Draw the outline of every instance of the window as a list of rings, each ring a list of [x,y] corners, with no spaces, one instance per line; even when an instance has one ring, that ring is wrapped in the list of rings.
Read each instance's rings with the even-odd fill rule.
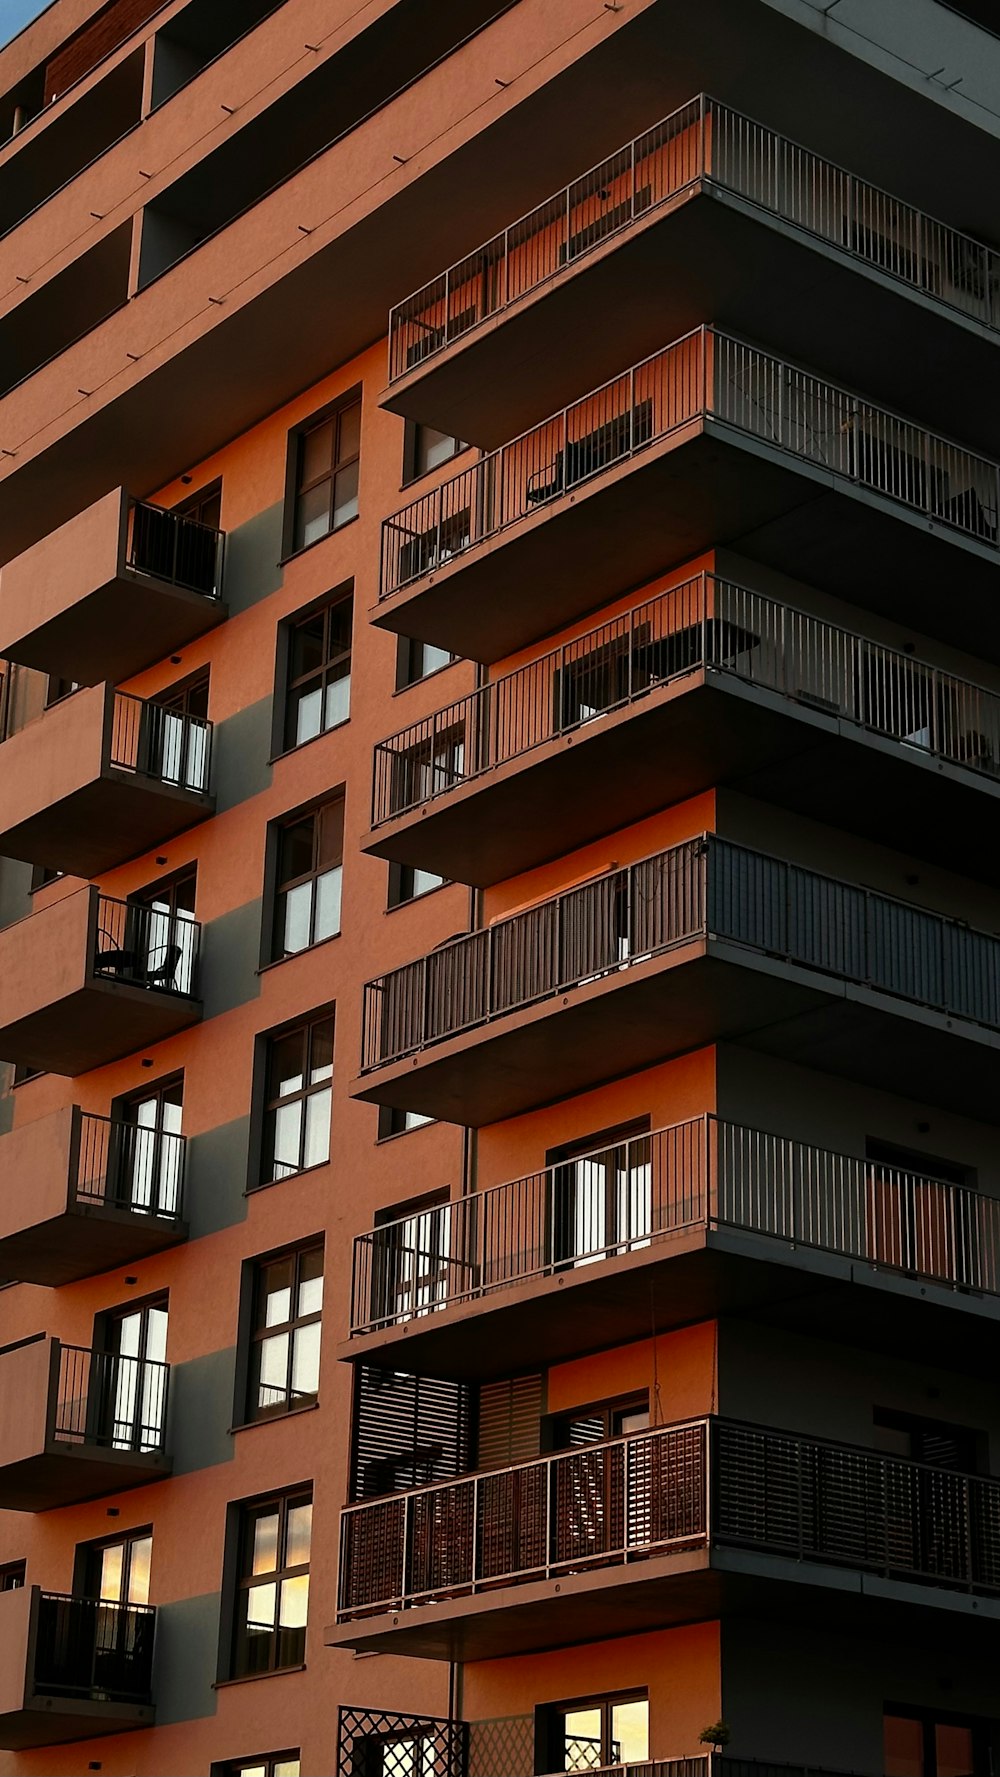
[[[162,1449],[166,1430],[167,1383],[166,1349],[168,1321],[167,1297],[160,1297],[134,1307],[113,1311],[99,1318],[94,1343],[108,1354],[107,1365],[96,1368],[93,1377],[99,1385],[99,1442],[118,1450],[148,1452]]]
[[[985,1433],[971,1427],[877,1407],[873,1411],[874,1446],[881,1452],[925,1465],[969,1474],[988,1473],[988,1439]]]
[[[349,594],[336,598],[292,625],[288,637],[288,670],[285,737],[285,748],[294,748],[347,720],[350,713],[353,596]]]
[[[546,1769],[553,1772],[587,1772],[616,1766],[646,1763],[649,1756],[649,1704],[645,1693],[594,1698],[545,1706],[540,1724],[547,1751]]]
[[[181,502],[172,509],[177,515],[193,520],[214,530],[221,529],[221,510],[222,488],[221,480],[216,480]]]
[[[168,783],[202,793],[208,789],[209,739],[208,715],[209,675],[206,671],[148,701],[143,705],[138,738],[137,763],[140,771]]]
[[[78,1547],[74,1591],[96,1602],[91,1628],[94,1644],[89,1683],[97,1693],[136,1695],[149,1690],[155,1617],[149,1606],[152,1530],[148,1525],[115,1537]]]
[[[266,1755],[259,1755],[251,1758],[212,1767],[213,1777],[300,1777],[300,1753],[296,1750]]]
[[[96,972],[136,984],[187,995],[195,993],[198,944],[198,927],[193,917],[196,893],[196,871],[191,869],[130,895],[127,904],[102,898],[100,908],[102,923],[97,935]]]
[[[248,1422],[273,1417],[316,1402],[318,1389],[324,1252],[322,1242],[255,1263],[254,1270],[250,1374],[246,1414]]]
[[[431,1117],[424,1114],[388,1106],[380,1106],[378,1114],[378,1140],[383,1140],[425,1126],[435,1120]]]
[[[277,829],[277,876],[272,956],[276,960],[298,953],[340,932],[341,927],[344,803],[341,797],[291,818]]]
[[[333,1015],[326,1015],[270,1038],[267,1050],[266,1107],[262,1183],[273,1182],[326,1163],[330,1154],[334,1025]]]
[[[451,1206],[447,1193],[438,1193],[390,1207],[376,1216],[376,1226],[382,1229],[376,1237],[371,1313],[373,1319],[393,1321],[423,1315],[447,1304],[451,1266]]]
[[[594,1135],[548,1152],[550,1204],[547,1224],[552,1233],[551,1262],[578,1266],[601,1260],[610,1252],[631,1251],[648,1246],[653,1223],[651,1146],[648,1117],[635,1123]]]
[[[392,763],[391,804],[393,813],[413,807],[453,788],[463,780],[466,760],[465,723],[460,721],[393,755]]]
[[[30,883],[30,893],[34,894],[43,888],[60,879],[64,873],[60,870],[53,869],[44,865],[34,865],[32,869]]]
[[[405,425],[403,474],[404,484],[416,479],[449,461],[467,447],[465,443],[430,426],[407,420]]]
[[[152,1544],[152,1529],[146,1526],[114,1538],[82,1546],[77,1555],[82,1569],[82,1589],[86,1596],[108,1603],[148,1605]]]
[[[951,1160],[870,1137],[866,1142],[867,1176],[866,1212],[869,1255],[879,1263],[914,1275],[938,1277],[957,1285],[976,1284],[980,1263],[975,1171]]]
[[[62,678],[49,676],[46,683],[45,708],[49,708],[69,697],[82,687],[79,683]]]
[[[627,1398],[579,1408],[550,1418],[547,1423],[548,1447],[554,1450],[575,1449],[647,1429],[650,1423],[648,1394],[638,1394]]]
[[[303,1664],[308,1602],[312,1496],[308,1488],[243,1505],[239,1514],[239,1563],[236,1612],[231,1676],[252,1676]]]
[[[983,1777],[989,1766],[989,1724],[975,1719],[940,1715],[935,1712],[890,1705],[886,1709],[883,1720],[885,1777]]]
[[[293,548],[298,551],[358,516],[358,507],[362,404],[359,396],[351,396],[331,413],[299,430],[295,440],[295,498]]]
[[[389,869],[387,906],[391,909],[397,907],[445,885],[446,879],[433,872],[407,865],[391,864]]]
[[[447,650],[431,644],[400,636],[397,640],[396,691],[401,690],[444,668],[460,658]]]
[[[107,1199],[128,1210],[171,1216],[179,1215],[183,1148],[180,1136],[182,1119],[183,1079],[177,1076],[119,1100],[115,1105],[108,1157]]]
[[[7,1592],[24,1588],[26,1581],[26,1563],[23,1559],[0,1566],[0,1592]]]

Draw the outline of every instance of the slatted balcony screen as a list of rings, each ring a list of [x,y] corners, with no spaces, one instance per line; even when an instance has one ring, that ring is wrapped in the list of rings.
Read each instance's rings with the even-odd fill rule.
[[[574,265],[610,238],[656,214],[662,206],[701,181],[724,189],[874,269],[994,329],[1000,327],[1000,257],[987,245],[941,222],[703,93],[597,164],[392,309],[389,321],[389,379],[401,378]]]

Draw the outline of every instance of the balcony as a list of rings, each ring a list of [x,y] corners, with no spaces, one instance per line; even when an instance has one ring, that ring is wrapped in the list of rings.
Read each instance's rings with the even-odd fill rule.
[[[1000,1480],[885,1456],[871,1450],[717,1418],[703,1418],[349,1506],[342,1512],[338,1627],[327,1632],[327,1644],[441,1659],[493,1658],[714,1616],[723,1600],[795,1587],[814,1592],[813,1609],[869,1597],[869,1574],[889,1583],[884,1593],[911,1613],[921,1603],[962,1609],[969,1593],[977,1596],[984,1617],[1000,1618]]]
[[[717,1041],[731,1041],[980,1118],[993,1118],[995,1058],[1000,1048],[1000,938],[923,909],[707,835],[599,877],[453,941],[365,986],[362,1070],[352,1095],[472,1126],[495,1122]]]
[[[650,1293],[654,1292],[660,1330],[734,1313],[774,1314],[782,1326],[820,1335],[849,1321],[859,1341],[969,1368],[975,1346],[992,1375],[994,1330],[1000,1330],[1000,1198],[923,1175],[707,1116],[647,1134],[372,1229],[354,1240],[350,1338],[340,1356],[419,1374],[478,1380],[627,1344],[648,1335]],[[822,1278],[821,1291],[804,1286]]]
[[[72,1106],[0,1136],[0,1173],[5,1185],[0,1197],[0,1279],[55,1287],[134,1262],[186,1240],[188,1232],[184,1214],[185,1137],[121,1119],[97,1116]]]
[[[1000,465],[713,327],[676,341],[415,500],[383,523],[380,595],[372,622],[484,663],[502,659],[720,542],[798,579],[831,589],[981,656],[1000,657],[996,599]],[[961,596],[941,596],[958,576]]]
[[[6,1060],[42,1070],[74,1076],[161,1041],[201,1019],[201,1005],[197,996],[201,926],[186,914],[160,911],[155,905],[117,901],[91,886],[72,894],[0,931],[0,1055]]]
[[[151,1698],[152,1664],[156,1611],[150,1606],[105,1602],[79,1595],[59,1595],[33,1587],[0,1593],[0,1747],[18,1751],[152,1726],[155,1715]]]
[[[914,365],[947,358],[950,374],[923,388],[939,425],[959,429],[978,422],[966,398],[970,380],[983,394],[983,425],[1000,392],[995,346],[1000,336],[1000,256],[980,241],[953,229],[703,93],[589,169],[391,310],[388,383],[383,406],[491,449],[547,411],[571,401],[581,360],[599,381],[657,348],[665,333],[682,333],[709,313],[721,313],[747,334],[808,358],[822,339],[825,369],[876,388],[892,402],[910,400]],[[594,316],[613,317],[613,324],[594,326]]]
[[[64,699],[4,743],[0,756],[0,854],[80,877],[92,878],[176,836],[214,811],[210,785],[212,725],[202,719],[101,685]]]
[[[374,759],[373,828],[363,848],[373,855],[480,886],[499,882],[716,785],[733,782],[744,792],[813,815],[820,780],[829,824],[908,850],[915,844],[947,868],[1000,882],[1000,859],[978,839],[985,801],[1000,789],[1000,696],[921,661],[726,580],[703,573],[489,683],[376,746]]]
[[[535,1713],[476,1721],[408,1715],[341,1704],[338,1717],[338,1777],[354,1777],[373,1756],[385,1777],[410,1777],[414,1753],[420,1762],[416,1768],[440,1772],[442,1777],[466,1777],[469,1769],[503,1771],[506,1777],[534,1777]],[[588,1740],[569,1741],[568,1746],[577,1750],[580,1770],[598,1770],[610,1777],[843,1777],[821,1767],[766,1763],[710,1753],[602,1767],[593,1766],[594,1744]]]
[[[168,1476],[172,1467],[165,1447],[170,1366],[157,1361],[66,1345],[43,1335],[0,1349],[0,1510],[38,1512],[149,1484]]]
[[[0,579],[0,657],[86,686],[126,679],[213,628],[228,615],[221,598],[224,534],[185,517],[132,499],[119,487],[4,565]]]

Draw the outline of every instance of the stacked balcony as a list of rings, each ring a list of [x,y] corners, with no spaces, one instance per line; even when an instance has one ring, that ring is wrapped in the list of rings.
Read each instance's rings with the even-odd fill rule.
[[[91,887],[69,895],[0,932],[0,1057],[23,1066],[75,1076],[157,1042],[198,1021],[201,1016],[198,984],[201,926],[187,914],[166,912],[138,902],[121,902]]]
[[[0,1138],[0,1278],[55,1287],[151,1256],[187,1239],[184,1211],[185,1137],[118,1118],[101,1117],[71,1105],[47,1117],[21,1124]]]
[[[122,692],[107,684],[79,691],[47,710],[43,716],[5,742],[0,756],[0,854],[90,879],[180,833],[212,813],[215,805],[209,791],[211,763],[211,723]]]
[[[1000,861],[977,837],[987,799],[1000,790],[1000,696],[916,658],[715,575],[701,573],[481,687],[377,746],[371,830],[364,847],[369,853],[479,886],[494,884],[716,785],[734,781],[745,792],[807,814],[814,812],[816,783],[823,782],[825,816],[832,823],[905,848],[917,829],[939,862],[966,874],[1000,880]]]
[[[923,1174],[739,1125],[713,1114],[628,1139],[609,1157],[606,1147],[577,1159],[379,1226],[355,1238],[350,1338],[340,1355],[393,1370],[478,1380],[628,1344],[648,1334],[650,1293],[655,1290],[658,1326],[663,1330],[734,1313],[775,1314],[811,1333],[846,1315],[873,1346],[922,1352],[928,1362],[978,1367],[972,1344],[992,1366],[992,1331],[1000,1326],[1000,1198]],[[803,1285],[822,1278],[822,1294]]]
[[[0,582],[0,657],[87,686],[122,681],[202,635],[226,618],[222,589],[224,539],[222,533],[185,516],[132,499],[119,487],[4,565]]]
[[[169,1475],[171,1465],[166,1451],[169,1365],[105,1350],[75,1347],[41,1335],[0,1349],[0,1510],[38,1512],[145,1485]]]
[[[705,835],[601,876],[456,940],[366,985],[362,1071],[352,1090],[357,1097],[478,1127],[719,1041],[728,1041],[994,1121],[993,1079],[1000,1042],[1000,939],[966,924],[713,836]]]
[[[880,1598],[884,1610],[932,1605],[962,1612],[973,1593],[985,1618],[1000,1622],[1000,1480],[884,1456],[876,1451],[709,1416],[350,1506],[343,1512],[338,1627],[327,1634],[331,1644],[444,1659],[487,1659],[714,1616],[725,1607],[779,1597],[786,1613],[797,1591],[800,1609],[829,1615],[831,1590],[841,1611]]]
[[[154,1715],[151,1691],[156,1612],[152,1607],[101,1601],[80,1595],[61,1595],[34,1587],[0,1592],[0,1747],[18,1751],[152,1726]]]
[[[491,448],[544,412],[572,400],[579,361],[585,360],[598,381],[654,350],[666,333],[681,333],[711,313],[722,314],[752,336],[806,356],[823,339],[827,370],[873,382],[892,401],[908,400],[915,366],[947,356],[950,375],[924,385],[938,422],[948,428],[971,422],[966,388],[999,393],[996,343],[1000,333],[1000,259],[994,250],[703,93],[586,171],[393,308],[390,315],[389,381],[383,406]],[[511,376],[511,365],[530,365],[530,375]]]
[[[729,546],[798,580],[839,591],[871,609],[899,617],[901,587],[908,620],[925,632],[985,656],[1000,658],[1000,633],[995,592],[1000,553],[1000,464],[718,328],[702,327],[643,360],[409,504],[383,525],[380,599],[372,614],[374,623],[482,662],[496,662],[725,539]],[[949,596],[955,577],[961,580],[961,597]]]

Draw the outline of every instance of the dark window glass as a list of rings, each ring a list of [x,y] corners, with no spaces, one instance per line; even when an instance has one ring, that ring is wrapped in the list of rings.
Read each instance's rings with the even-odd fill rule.
[[[380,1106],[378,1116],[378,1139],[383,1140],[395,1135],[411,1131],[429,1124],[434,1119],[424,1114],[395,1107]]]
[[[250,1421],[273,1417],[316,1402],[319,1372],[324,1251],[321,1242],[258,1263],[255,1267],[252,1341],[247,1417]]]
[[[447,879],[432,872],[405,865],[391,864],[389,870],[388,907],[394,908],[444,885]]]
[[[217,480],[181,502],[172,509],[176,513],[218,531],[221,527],[221,510],[222,482]]]
[[[407,421],[404,434],[404,461],[403,472],[405,483],[418,478],[445,464],[466,448],[465,443],[451,435],[417,422]]]
[[[277,959],[295,954],[339,933],[341,928],[344,804],[342,796],[324,805],[299,815],[279,828],[273,957]]]
[[[26,1562],[22,1560],[0,1565],[0,1593],[24,1588],[26,1580]]]
[[[551,1150],[546,1158],[551,1168],[548,1186],[551,1197],[547,1221],[554,1249],[550,1256],[556,1263],[584,1264],[608,1252],[629,1251],[648,1246],[653,1224],[651,1143],[648,1136],[649,1118]]]
[[[116,1124],[110,1137],[108,1198],[122,1208],[172,1216],[179,1212],[182,1159],[181,1131],[183,1098],[183,1078],[174,1078],[146,1088],[119,1101],[115,1107]]]
[[[451,664],[460,657],[443,648],[406,637],[398,637],[397,645],[396,689],[400,690],[419,681]]]
[[[567,1703],[545,1706],[543,1725],[548,1751],[547,1769],[554,1772],[582,1772],[604,1770],[610,1767],[645,1763],[649,1756],[649,1703],[644,1693],[591,1698]]]
[[[445,1192],[391,1207],[376,1216],[376,1225],[384,1229],[375,1246],[377,1260],[373,1282],[372,1318],[392,1320],[429,1313],[447,1301],[451,1268],[451,1205]]]
[[[233,1676],[238,1678],[303,1664],[308,1602],[312,1498],[310,1490],[301,1490],[245,1504],[239,1514],[239,1572],[233,1652]]]
[[[558,1450],[578,1448],[590,1444],[596,1444],[648,1428],[650,1424],[648,1395],[642,1394],[592,1406],[578,1408],[567,1413],[554,1416],[548,1421],[550,1448]]]
[[[296,485],[293,548],[300,549],[324,536],[355,517],[358,511],[360,445],[361,441],[361,399],[351,399],[331,414],[299,432],[296,444]]]
[[[340,597],[291,626],[289,638],[288,682],[286,708],[285,746],[291,749],[348,720],[350,709],[353,596]]]
[[[330,1154],[334,1026],[333,1015],[327,1015],[270,1038],[267,1053],[266,1108],[262,1183],[273,1182],[327,1162]]]
[[[67,698],[81,688],[80,683],[57,677],[49,676],[46,688],[45,707],[49,708]]]

